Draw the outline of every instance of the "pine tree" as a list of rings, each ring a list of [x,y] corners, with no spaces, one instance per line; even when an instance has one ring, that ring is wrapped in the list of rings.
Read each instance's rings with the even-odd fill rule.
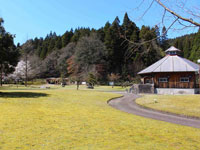
[[[127,39],[130,40],[131,36],[133,37],[133,35],[131,34],[136,33],[137,28],[134,22],[132,22],[129,18],[127,13],[125,13],[122,25],[122,34],[124,34]]]
[[[62,37],[62,47],[65,47],[69,42],[70,44],[71,39],[73,35],[73,30],[71,29],[70,31],[66,31]]]
[[[47,52],[48,54],[52,52],[55,46],[55,39],[51,38],[48,43],[48,51]]]
[[[191,57],[192,59],[192,60],[196,62],[200,57],[200,28],[199,30],[195,36],[193,45],[191,55],[190,59]]]
[[[155,28],[155,32],[157,37],[157,41],[158,45],[162,44],[160,43],[161,41],[160,34],[160,30],[158,26],[157,25],[153,28]]]
[[[40,56],[41,59],[45,59],[46,55],[47,57],[48,48],[46,43],[44,42],[43,42],[41,51]]]
[[[57,37],[55,45],[55,48],[60,49],[62,48],[62,40],[60,36],[58,37]]]
[[[186,37],[184,41],[183,51],[184,55],[185,58],[189,58],[190,54],[191,49],[190,51],[190,49],[191,45],[190,47],[190,42],[189,37]]]
[[[165,26],[162,28],[161,44],[161,46],[164,50],[168,48],[169,46],[167,42],[168,38],[167,37],[167,30]]]
[[[111,41],[110,41],[112,52],[113,56],[112,54],[111,61],[111,66],[109,67],[112,67],[115,73],[121,73],[122,65],[123,65],[123,61],[124,51],[122,47],[122,42],[125,40],[121,38],[121,32],[120,25],[120,21],[118,17],[116,17],[112,24],[110,28],[110,32],[109,32],[111,37]]]

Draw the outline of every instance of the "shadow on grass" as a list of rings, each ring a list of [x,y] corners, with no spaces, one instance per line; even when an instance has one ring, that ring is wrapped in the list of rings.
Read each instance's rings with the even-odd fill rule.
[[[48,96],[48,94],[42,93],[27,92],[0,92],[0,99],[1,97],[6,98],[35,98]]]

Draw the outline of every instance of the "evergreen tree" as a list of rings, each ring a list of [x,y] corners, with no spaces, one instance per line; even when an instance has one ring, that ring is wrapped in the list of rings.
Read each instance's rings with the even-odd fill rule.
[[[106,43],[108,54],[109,68],[115,72],[117,73],[121,73],[122,65],[123,65],[123,61],[124,51],[122,47],[122,42],[125,40],[121,38],[121,33],[120,24],[119,24],[120,22],[118,17],[116,17],[111,26],[108,32],[108,35],[106,35]]]
[[[14,69],[17,64],[19,56],[19,51],[14,44],[13,37],[14,36],[7,32],[6,32],[3,26],[4,21],[2,20],[4,19],[0,18],[0,86],[2,86],[2,83],[3,75],[5,75],[14,71]]]
[[[71,39],[73,35],[73,30],[71,29],[70,31],[66,31],[62,37],[62,47],[65,47],[69,42],[70,44]]]
[[[129,41],[132,35],[134,31],[135,33],[137,29],[137,28],[134,22],[132,22],[129,18],[127,13],[125,13],[122,25],[122,31],[125,36]]]
[[[159,50],[158,46],[156,46],[156,44],[155,40],[151,40],[156,38],[156,33],[155,28],[153,28],[151,29],[150,27],[142,26],[142,28],[140,32],[140,39],[142,42],[146,41],[150,41],[146,43],[141,45],[140,49],[140,53],[137,54],[141,60],[144,64],[145,66],[149,66],[150,65],[156,61],[161,57],[161,54]]]
[[[46,55],[47,57],[48,48],[46,43],[44,42],[42,45],[41,54],[40,52],[40,57],[41,59],[45,59]]]
[[[137,27],[135,23],[130,20],[127,13],[125,13],[123,21],[121,25],[118,17],[116,17],[112,23],[107,22],[103,28],[97,29],[83,28],[83,27],[74,29],[76,30],[66,31],[62,36],[57,36],[55,32],[50,32],[44,39],[40,38],[41,39],[35,38],[32,42],[34,49],[31,53],[36,54],[41,58],[44,66],[49,66],[44,64],[48,62],[44,60],[48,57],[53,56],[54,52],[59,52],[61,56],[65,56],[69,59],[68,54],[63,54],[66,53],[62,50],[68,47],[67,45],[71,44],[75,45],[79,43],[83,37],[89,37],[95,33],[100,41],[104,43],[105,47],[103,51],[105,55],[98,61],[104,61],[100,64],[96,64],[96,66],[103,66],[103,74],[104,78],[109,73],[119,74],[124,80],[128,79],[128,75],[134,75],[145,66],[147,66],[151,64],[160,58],[162,52],[159,46],[157,41],[150,41],[160,35],[158,27],[152,28],[146,26],[142,26],[141,30]],[[66,60],[65,57],[62,60],[59,55],[59,66],[62,70],[61,74],[69,75],[68,71],[64,72],[64,68],[69,68],[65,65]],[[76,62],[73,61],[73,63],[79,73],[83,72],[80,68],[88,63],[84,62],[77,69]],[[75,58],[74,55],[79,52],[74,52],[72,55],[70,51],[70,57]],[[95,53],[93,54],[88,53],[87,55],[93,56],[91,57],[96,59]],[[44,77],[45,75],[44,70],[39,74]],[[55,75],[52,70],[49,74]],[[193,47],[193,43],[192,41],[190,47]],[[81,49],[76,49],[76,51],[81,51]],[[167,37],[165,40],[168,43]],[[196,50],[194,53],[196,54]],[[64,63],[63,65],[60,64]]]
[[[195,36],[193,45],[191,53],[191,57],[190,57],[195,63],[200,57],[200,28],[199,30]]]
[[[104,52],[104,48],[105,48],[103,43],[99,40],[96,34],[94,34],[88,37],[82,37],[77,44],[76,48],[75,57],[75,62],[83,67],[84,67],[86,72],[91,70],[90,69],[91,65],[100,64],[102,62],[105,55]]]
[[[93,31],[92,30],[92,35],[93,33],[97,33],[98,36],[99,34],[99,38],[103,43],[104,41],[105,36],[104,29],[103,27],[97,30],[97,32]]]
[[[168,38],[167,37],[167,30],[165,26],[162,28],[161,44],[161,46],[164,50],[168,48],[169,46],[167,42]]]
[[[155,32],[157,37],[157,42],[160,46],[161,39],[160,34],[160,30],[158,26],[156,24],[155,28]]]
[[[189,58],[191,49],[190,50],[191,44],[189,38],[190,37],[186,37],[184,41],[183,50],[184,56],[185,58]]]
[[[60,36],[58,37],[57,37],[55,45],[55,48],[60,49],[62,48],[62,40]]]
[[[122,67],[121,65],[122,69],[122,72],[121,72],[123,79],[127,79],[128,73],[129,75],[129,71],[128,67],[132,62],[132,60],[130,58],[133,56],[132,51],[133,51],[132,48],[132,43],[128,42],[131,41],[135,43],[137,43],[139,39],[138,38],[139,30],[137,26],[136,27],[135,23],[130,20],[127,13],[125,13],[122,25],[122,33],[124,36],[124,41],[121,47],[121,50],[123,50],[123,53],[124,57],[122,58],[124,61]]]
[[[48,49],[47,53],[51,53],[53,50],[55,46],[55,39],[51,38],[48,43]]]

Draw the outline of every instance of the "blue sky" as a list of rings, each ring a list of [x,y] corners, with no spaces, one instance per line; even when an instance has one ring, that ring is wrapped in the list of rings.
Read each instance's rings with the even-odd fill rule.
[[[51,31],[55,32],[59,35],[63,34],[66,30],[70,30],[71,28],[84,27],[99,28],[103,26],[108,21],[112,22],[116,16],[120,16],[119,17],[122,23],[123,17],[125,12],[128,12],[130,18],[135,22],[137,26],[146,25],[153,26],[159,23],[162,17],[163,9],[156,4],[154,4],[147,14],[141,19],[138,19],[143,13],[147,7],[151,0],[145,0],[146,2],[138,9],[134,9],[139,5],[142,0],[101,0],[97,1],[91,0],[30,0],[0,0],[0,16],[5,20],[4,26],[9,33],[16,34],[15,43],[19,42],[22,43],[31,38],[40,37],[44,37]],[[174,32],[172,30],[168,32],[168,37],[174,37],[182,35],[193,32],[197,30],[193,30],[189,30],[179,31]],[[199,4],[198,0],[191,0],[188,5],[194,5]],[[166,26],[169,24],[168,20],[165,22]]]

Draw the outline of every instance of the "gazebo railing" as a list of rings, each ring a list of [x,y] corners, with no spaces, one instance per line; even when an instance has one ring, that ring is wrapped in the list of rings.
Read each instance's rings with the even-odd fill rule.
[[[193,83],[195,82],[158,82],[160,83],[155,83],[155,88],[198,88],[199,86],[200,85]]]

